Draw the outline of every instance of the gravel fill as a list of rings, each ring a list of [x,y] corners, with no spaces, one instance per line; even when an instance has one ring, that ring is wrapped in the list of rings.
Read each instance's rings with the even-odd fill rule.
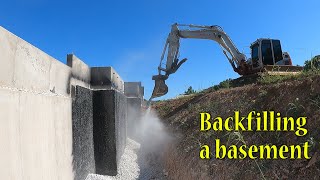
[[[166,175],[168,174],[164,170],[164,165],[163,161],[165,148],[170,140],[170,138],[166,132],[163,125],[155,113],[150,109],[148,109],[141,119],[135,123],[136,127],[132,129],[136,129],[135,133],[134,140],[128,138],[126,146],[124,153],[121,157],[117,176],[105,176],[94,174],[89,174],[86,180],[112,180],[116,179],[123,180],[131,180],[135,179],[144,180],[165,180],[167,179]]]
[[[89,174],[85,180],[137,180],[135,179],[144,180],[162,180],[167,179],[163,170],[161,160],[161,156],[157,153],[152,153],[144,150],[144,149],[140,144],[133,140],[128,138],[126,147],[124,153],[121,158],[117,176],[106,176],[95,174]]]
[[[126,147],[124,153],[121,158],[120,162],[117,176],[105,176],[94,174],[89,174],[86,179],[87,180],[131,180],[138,179],[140,172],[140,168],[137,161],[138,157],[137,154],[140,148],[140,144],[128,138],[127,141]]]

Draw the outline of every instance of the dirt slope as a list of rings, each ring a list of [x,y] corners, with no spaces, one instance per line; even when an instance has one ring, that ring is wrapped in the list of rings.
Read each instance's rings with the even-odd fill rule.
[[[264,83],[252,84],[240,87],[223,89],[216,91],[212,88],[196,94],[185,97],[155,103],[154,107],[158,112],[164,122],[178,140],[167,149],[165,163],[170,179],[267,179],[319,179],[320,175],[320,158],[314,153],[320,154],[320,75],[309,75],[296,78],[290,78],[280,82],[264,81]],[[201,160],[199,157],[200,146],[204,144],[212,145],[218,137],[222,142],[241,145],[241,142],[229,132],[224,131],[220,132],[212,131],[204,133],[199,131],[200,127],[200,112],[207,112],[211,113],[212,117],[220,116],[225,118],[232,115],[235,110],[239,110],[241,114],[246,115],[252,110],[259,111],[264,111],[273,110],[287,116],[297,117],[300,116],[307,116],[307,124],[308,134],[302,137],[298,137],[292,132],[242,132],[244,141],[249,145],[275,144],[279,146],[283,144],[291,145],[295,145],[303,143],[307,141],[311,144],[309,155],[313,157],[311,160],[259,160],[255,161],[247,158],[244,160],[228,160],[230,159],[218,160],[214,158],[207,160]]]

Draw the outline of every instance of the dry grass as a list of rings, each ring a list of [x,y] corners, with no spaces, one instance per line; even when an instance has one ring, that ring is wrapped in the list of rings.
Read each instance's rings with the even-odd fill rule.
[[[271,133],[269,132],[242,132],[242,137],[248,145],[257,144],[266,144],[271,143],[276,145],[285,144],[289,145],[303,143],[306,141],[312,142],[309,153],[312,157],[320,148],[320,133],[319,129],[320,125],[320,75],[314,74],[312,75],[305,75],[275,82],[269,83],[253,84],[240,87],[225,89],[221,89],[217,91],[201,93],[196,94],[190,97],[181,98],[174,100],[160,102],[155,106],[167,126],[178,136],[176,144],[172,146],[166,154],[166,166],[171,179],[234,179],[263,179],[263,175],[266,179],[318,179],[320,176],[320,161],[315,159],[311,166],[308,166],[309,161],[304,159],[300,160],[258,160],[256,161],[248,159],[244,160],[219,160],[215,159],[207,160],[202,160],[198,157],[199,149],[199,144],[206,144],[210,145],[214,143],[214,139],[220,138],[222,142],[228,142],[228,132],[221,132],[199,133],[199,113],[204,111],[209,112],[214,116],[228,117],[232,114],[234,110],[240,110],[241,114],[246,114],[253,110],[259,111],[266,110],[274,110],[284,115],[297,116],[307,115],[308,121],[306,127],[310,133],[303,137],[295,137],[294,133],[288,132]]]

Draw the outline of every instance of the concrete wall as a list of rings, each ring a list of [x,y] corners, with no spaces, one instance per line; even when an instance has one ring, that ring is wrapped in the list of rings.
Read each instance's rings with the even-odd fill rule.
[[[93,102],[94,106],[93,110],[94,128],[94,135],[96,171],[97,174],[108,175],[116,176],[121,155],[123,154],[126,142],[126,130],[127,108],[127,104],[126,97],[122,94],[116,91],[112,90],[102,90],[98,91],[93,91]]]
[[[73,167],[73,161],[78,159],[73,159],[73,143],[78,140],[73,139],[72,118],[72,100],[70,94],[70,84],[80,84],[86,87],[90,79],[86,78],[91,73],[81,74],[84,66],[80,60],[74,59],[71,63],[75,64],[70,67],[60,62],[18,37],[1,27],[0,28],[0,140],[1,144],[0,153],[0,179],[31,179],[35,180],[52,179],[64,179],[69,180],[74,178]],[[78,68],[73,68],[77,65]]]
[[[73,54],[67,56],[67,65],[60,62],[18,37],[1,27],[0,28],[0,153],[0,179],[21,179],[44,180],[57,179],[61,180],[84,179],[88,173],[95,173],[95,169],[103,174],[116,175],[119,161],[124,149],[126,138],[127,102],[124,93],[124,82],[112,67],[91,68]],[[112,90],[106,90],[105,82],[110,82]],[[99,123],[105,124],[99,128]],[[97,91],[91,90],[104,89]]]
[[[4,29],[0,26],[0,140],[1,144],[0,151],[0,179],[32,179],[36,180],[49,179],[73,179],[72,156],[72,142],[71,99],[68,94],[70,74],[71,69],[23,40]]]
[[[79,85],[83,87],[90,88],[91,74],[91,70],[89,66],[87,65],[81,60],[73,54],[68,54],[67,57],[67,64],[71,69],[70,81],[70,85],[75,85],[73,86]]]
[[[68,87],[70,79],[70,75],[71,69],[62,63],[56,60],[35,47],[6,30],[0,27],[0,69],[1,67],[0,76],[0,86],[5,87],[14,87],[18,89],[23,89],[32,91],[43,92],[49,92],[53,91],[57,94],[62,95],[68,95]]]
[[[127,121],[128,125],[128,135],[131,138],[135,140],[139,140],[141,139],[137,139],[136,135],[139,130],[137,124],[140,124],[141,116],[141,110],[143,102],[144,91],[144,87],[142,86],[141,82],[125,82],[124,86],[125,88],[125,94],[127,97],[127,101],[128,117]]]
[[[141,115],[142,107],[142,99],[138,97],[128,97],[127,100],[127,107],[128,111],[127,126],[130,127],[127,131],[128,135],[131,139],[138,140],[136,136],[138,130],[139,132],[140,130],[138,124],[140,124],[140,122],[142,114]]]
[[[76,85],[75,90],[75,94],[72,103],[73,139],[74,139],[73,144],[73,165],[75,173],[75,179],[85,179],[88,174],[95,172],[94,148],[93,135],[93,112],[92,91],[90,90]]]
[[[66,120],[71,119],[71,99],[69,98],[23,91],[9,88],[0,88],[0,140],[1,144],[0,153],[0,179],[33,179],[37,180],[46,179],[64,179],[66,180],[73,179],[72,166],[72,122]],[[37,113],[34,113],[36,108]]]
[[[131,97],[140,98],[143,100],[144,94],[144,88],[141,83],[142,82],[125,82],[124,86],[125,90],[125,94],[127,97]]]
[[[111,67],[92,67],[91,70],[91,83],[92,89],[113,89],[117,90],[122,93],[124,92],[124,82],[118,73]]]

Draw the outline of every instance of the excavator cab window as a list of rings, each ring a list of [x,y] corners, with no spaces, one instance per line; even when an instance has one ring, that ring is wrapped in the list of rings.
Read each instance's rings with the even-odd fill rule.
[[[252,50],[251,55],[252,53],[252,58],[251,56],[253,68],[255,68],[259,67],[259,52],[258,54],[259,50],[259,44],[257,43],[255,44],[251,47]]]
[[[264,65],[274,65],[274,63],[271,46],[271,41],[269,40],[262,40],[261,48],[262,56],[262,61]]]
[[[276,63],[281,60],[283,59],[281,45],[279,40],[272,40],[272,42],[274,54],[275,63]]]

